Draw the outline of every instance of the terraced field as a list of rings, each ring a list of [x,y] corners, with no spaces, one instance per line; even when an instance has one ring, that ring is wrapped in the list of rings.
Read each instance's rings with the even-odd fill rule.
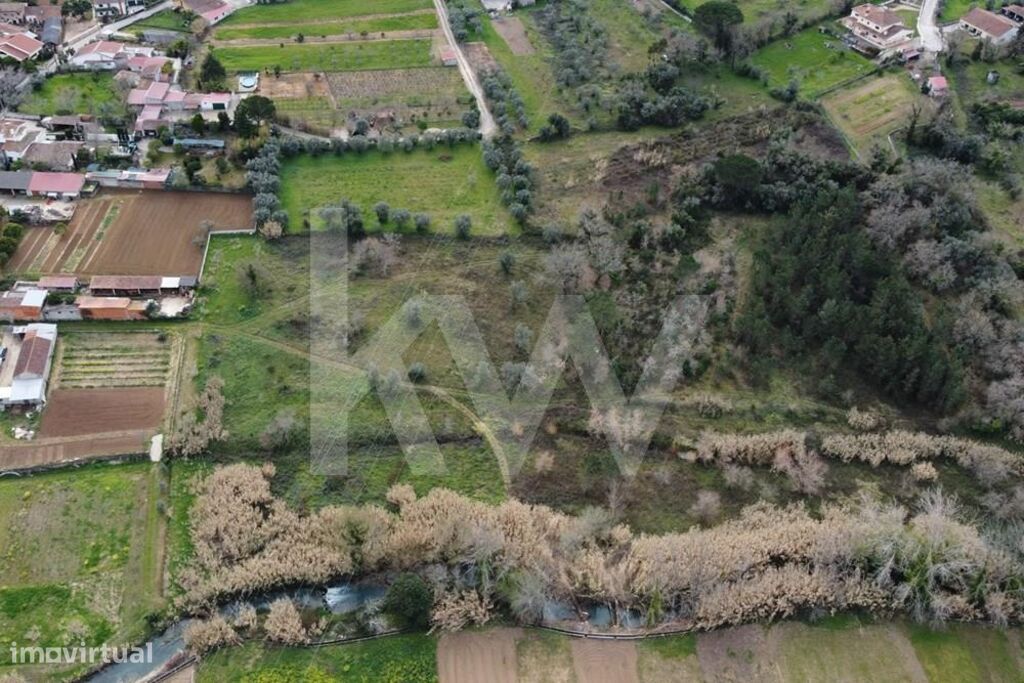
[[[65,337],[55,386],[64,389],[103,388],[112,387],[164,387],[169,379],[174,345],[170,340],[151,333],[124,333],[120,334],[70,334]]]

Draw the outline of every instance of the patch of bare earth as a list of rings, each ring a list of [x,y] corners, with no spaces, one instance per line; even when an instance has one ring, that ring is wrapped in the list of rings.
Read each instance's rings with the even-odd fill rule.
[[[524,27],[521,21],[518,17],[500,17],[491,21],[492,25],[508,46],[514,55],[528,55],[533,54],[535,50],[527,35]]]
[[[762,156],[772,138],[781,131],[791,131],[800,144],[800,149],[820,158],[844,160],[849,158],[844,143],[817,115],[777,110],[766,115],[762,112],[745,114],[717,122],[703,128],[697,133],[685,132],[662,138],[621,147],[609,157],[600,185],[605,194],[622,192],[625,196],[640,196],[655,184],[668,193],[681,173],[698,168],[702,164],[713,161],[723,149],[738,151],[758,157]]]
[[[769,637],[766,627],[754,624],[699,634],[697,642],[697,653],[701,672],[708,683],[782,683],[783,678],[776,661],[776,643]]]
[[[43,414],[39,436],[46,438],[95,434],[158,428],[162,420],[165,402],[163,386],[128,389],[59,389],[52,391]]]
[[[627,641],[594,640],[577,638],[573,640],[571,646],[574,669],[577,680],[589,683],[639,683],[637,650],[635,643]]]
[[[445,634],[439,640],[437,653],[438,675],[441,683],[476,683],[483,680],[492,683],[516,683],[517,677],[516,639],[522,634],[521,630],[512,628],[497,628],[484,631],[467,631]]]
[[[498,68],[498,63],[490,53],[485,43],[475,42],[463,45],[463,50],[471,66],[478,74],[494,70]]]
[[[272,99],[303,99],[329,96],[329,90],[326,77],[319,73],[284,73],[279,76],[265,75],[260,79],[259,89],[261,94]]]

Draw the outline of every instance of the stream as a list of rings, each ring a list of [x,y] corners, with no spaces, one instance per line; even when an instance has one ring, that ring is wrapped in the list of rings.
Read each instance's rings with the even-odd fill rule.
[[[322,588],[301,588],[268,592],[252,598],[246,601],[260,611],[266,611],[275,600],[285,597],[293,600],[299,609],[326,609],[333,614],[346,614],[358,611],[383,598],[388,587],[382,585],[346,583]],[[163,632],[151,639],[153,661],[144,663],[125,662],[115,663],[84,679],[84,683],[135,683],[158,673],[185,652],[184,633],[192,619],[187,618],[175,623]],[[569,622],[579,625],[576,613],[569,603],[550,600],[544,605],[543,622],[550,624]],[[587,605],[587,625],[597,629],[607,629],[614,625],[613,610],[607,605]],[[618,624],[628,628],[642,628],[645,624],[644,615],[636,610],[618,610]],[[232,602],[220,608],[219,613],[230,620],[236,613],[242,602]]]
[[[303,588],[266,593],[247,601],[260,611],[267,610],[272,602],[282,597],[291,598],[299,609],[326,609],[334,614],[344,614],[358,611],[373,602],[382,599],[387,590],[385,586],[342,584],[321,589]],[[114,663],[84,679],[84,683],[134,683],[156,674],[185,650],[184,633],[192,619],[184,619],[175,623],[160,634],[151,639],[153,656],[152,661],[143,663],[133,662]],[[235,602],[221,608],[220,613],[227,618],[233,616],[240,603]]]

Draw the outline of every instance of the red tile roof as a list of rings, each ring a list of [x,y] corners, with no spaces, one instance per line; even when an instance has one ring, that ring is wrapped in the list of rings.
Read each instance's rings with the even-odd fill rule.
[[[76,304],[79,309],[93,310],[104,309],[126,309],[130,307],[131,299],[127,297],[109,297],[87,296],[83,296],[76,297]]]
[[[1017,27],[1013,21],[1003,16],[988,11],[984,9],[975,7],[962,17],[962,21],[993,37],[998,38]]]
[[[29,192],[47,193],[76,194],[81,191],[85,181],[84,175],[74,173],[40,172],[34,172],[29,182]]]
[[[73,275],[52,275],[41,277],[37,285],[44,289],[72,289],[76,287],[78,283],[77,277]]]
[[[50,355],[51,345],[50,340],[37,336],[34,331],[28,331],[25,336],[19,352],[14,371],[15,379],[24,375],[32,375],[43,376],[46,370],[46,366]]]
[[[864,4],[853,8],[853,14],[873,23],[878,25],[884,29],[890,26],[896,25],[903,26],[903,21],[899,14],[887,8],[878,6],[871,4]]]
[[[89,285],[90,290],[160,290],[163,280],[162,276],[134,276],[112,275],[96,275],[91,278]]]

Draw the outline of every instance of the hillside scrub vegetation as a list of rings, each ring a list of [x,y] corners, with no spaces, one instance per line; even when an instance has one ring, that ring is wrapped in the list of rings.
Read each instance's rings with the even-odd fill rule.
[[[331,579],[389,572],[403,572],[406,587],[393,595],[394,607],[414,620],[424,596],[433,593],[432,625],[455,628],[503,614],[527,624],[539,621],[549,600],[569,604],[580,616],[595,603],[642,612],[651,626],[669,622],[697,629],[781,618],[807,610],[863,609],[882,614],[901,611],[923,621],[982,620],[1003,624],[1022,619],[1024,605],[1017,588],[1024,577],[1024,550],[1009,532],[974,525],[967,520],[954,498],[935,488],[922,495],[914,509],[885,504],[866,496],[824,504],[816,514],[799,504],[782,507],[761,502],[744,509],[737,518],[712,527],[662,535],[635,534],[606,509],[589,508],[574,516],[514,500],[491,506],[438,487],[419,497],[405,484],[389,491],[390,509],[377,506],[330,506],[301,516],[269,492],[274,468],[236,464],[217,469],[202,485],[190,515],[195,556],[182,606],[200,612],[225,599],[293,584],[321,584]],[[196,643],[228,641],[219,625]]]

